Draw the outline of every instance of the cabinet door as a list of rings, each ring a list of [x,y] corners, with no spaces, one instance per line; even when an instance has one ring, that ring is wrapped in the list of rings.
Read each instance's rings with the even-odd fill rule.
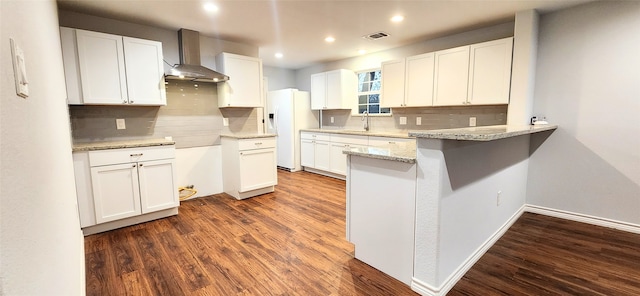
[[[138,163],[138,171],[140,191],[141,209],[143,214],[175,207],[179,206],[178,189],[175,180],[175,161],[172,159],[149,161]]]
[[[498,40],[471,45],[470,50],[470,71],[468,99],[471,104],[508,104],[509,100],[511,73],[513,37]]]
[[[381,105],[384,107],[401,107],[405,105],[405,58],[400,60],[396,60],[384,62],[381,65],[382,80],[381,81]]]
[[[91,179],[94,198],[94,203],[97,224],[121,219],[139,215],[141,214],[140,201],[140,196],[138,182],[137,164],[133,163],[93,167],[91,169]]]
[[[321,110],[326,108],[326,100],[327,94],[326,90],[327,86],[326,73],[320,73],[311,75],[311,110]]]
[[[301,152],[301,166],[315,168],[315,163],[314,142],[315,141],[311,140],[302,139],[301,142],[301,148],[300,146]]]
[[[429,53],[406,58],[405,91],[405,106],[416,107],[429,106],[433,105],[434,76],[435,60],[435,53]]]
[[[162,43],[154,41],[140,39],[127,37],[123,37],[123,41],[125,60],[126,75],[128,90],[129,104],[142,105],[166,105],[166,98],[164,80],[163,58],[162,49]]]
[[[277,185],[277,158],[275,149],[257,149],[255,150],[243,151],[239,152],[240,178],[240,187],[239,192],[245,192],[270,186]]]
[[[223,53],[220,58],[215,61],[221,61],[223,65],[218,65],[219,68],[222,67],[222,72],[226,75],[230,77],[230,80],[218,84],[219,96],[219,107],[262,107],[262,64],[260,59],[256,58],[233,54]]]
[[[451,105],[463,105],[467,103],[467,93],[469,66],[469,46],[455,48],[436,52],[435,55],[434,102],[434,106]]]
[[[314,150],[315,154],[314,155],[314,160],[315,168],[321,170],[330,171],[330,158],[331,160],[330,151],[330,142],[315,141]]]
[[[124,60],[123,41],[121,36],[81,30],[76,30],[77,46],[83,99],[84,104],[124,104],[128,103],[128,98]]]

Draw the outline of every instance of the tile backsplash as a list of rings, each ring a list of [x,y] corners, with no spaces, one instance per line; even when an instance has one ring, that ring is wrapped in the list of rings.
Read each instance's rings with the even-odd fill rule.
[[[171,137],[176,141],[176,147],[181,148],[220,145],[220,134],[232,132],[257,132],[257,110],[248,108],[218,109],[217,84],[205,83],[198,83],[172,80],[166,84],[167,96],[167,105],[159,107],[139,106],[69,106],[73,140],[77,143],[100,141],[111,141]],[[116,118],[125,119],[127,129],[121,130],[116,129]],[[229,126],[223,126],[223,117],[229,118]]]
[[[476,117],[476,126],[499,125],[506,124],[507,105],[491,105],[487,106],[463,106],[441,107],[424,107],[398,108],[392,109],[392,116],[370,116],[370,130],[384,130],[400,132],[411,130],[422,130],[469,127],[469,117]],[[324,110],[322,116],[323,124],[323,128],[332,129],[352,129],[359,130],[363,129],[362,115],[351,115],[351,110]],[[406,117],[407,125],[401,125],[400,121],[400,117]],[[421,125],[416,124],[416,117],[421,117]],[[333,117],[333,123],[331,123],[331,117]]]

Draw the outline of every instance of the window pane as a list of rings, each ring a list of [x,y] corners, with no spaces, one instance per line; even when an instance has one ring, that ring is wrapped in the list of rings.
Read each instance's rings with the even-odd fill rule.
[[[360,84],[359,88],[359,92],[368,92],[370,88],[370,83],[366,82],[361,84]]]
[[[374,72],[374,79],[372,80],[379,81],[381,80],[381,70],[378,70]]]
[[[366,71],[361,73],[356,74],[358,75],[358,83],[361,84],[362,84],[362,81],[363,83],[367,75]]]
[[[379,95],[377,94],[373,94],[375,95],[369,95],[369,103],[372,104],[374,103],[377,104],[379,103]]]
[[[359,109],[358,113],[360,114],[364,113],[365,110],[367,110],[367,105],[359,105],[358,108],[359,108],[358,111]]]
[[[371,91],[380,91],[380,88],[381,84],[380,80],[376,80],[378,81],[373,81],[371,87]]]
[[[385,114],[389,114],[390,112],[390,108],[381,108],[380,113]]]
[[[360,95],[359,97],[358,104],[367,104],[367,95]]]
[[[379,113],[379,105],[375,104],[376,105],[373,104],[369,105],[369,113],[373,114],[375,113]]]

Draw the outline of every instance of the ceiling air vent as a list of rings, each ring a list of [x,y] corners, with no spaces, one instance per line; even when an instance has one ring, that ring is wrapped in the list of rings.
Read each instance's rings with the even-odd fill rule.
[[[390,35],[384,32],[377,32],[375,33],[374,33],[363,36],[363,38],[370,40],[376,40],[387,37]]]

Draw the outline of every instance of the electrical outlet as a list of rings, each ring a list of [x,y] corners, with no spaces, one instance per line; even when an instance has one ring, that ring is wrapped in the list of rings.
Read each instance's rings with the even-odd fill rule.
[[[497,193],[496,202],[496,206],[500,206],[501,202],[501,195],[502,191],[498,191]]]
[[[471,127],[475,127],[476,125],[476,117],[470,117],[469,120],[469,126]]]
[[[330,118],[330,123],[334,123],[334,118],[332,115]]]
[[[229,120],[228,118],[224,118],[223,116],[222,120],[223,118],[223,126],[229,126]]]
[[[403,117],[405,116],[399,118],[399,124],[402,125],[406,125],[407,123],[407,117]]]
[[[126,126],[125,119],[116,119],[116,127],[119,131],[120,130],[126,129]]]
[[[419,125],[417,126],[421,125],[421,117],[416,117],[416,125]]]

